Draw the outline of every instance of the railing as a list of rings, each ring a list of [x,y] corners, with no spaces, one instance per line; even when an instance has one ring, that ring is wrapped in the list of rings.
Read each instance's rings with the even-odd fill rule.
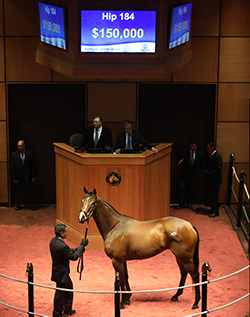
[[[32,263],[27,263],[28,281],[25,281],[9,277],[0,273],[0,277],[6,278],[18,282],[28,284],[28,304],[29,310],[27,311],[23,310],[11,305],[1,302],[0,304],[12,309],[26,313],[30,316],[50,317],[49,316],[37,313],[34,313],[34,286],[50,289],[57,289],[63,291],[79,293],[106,294],[114,294],[114,309],[115,317],[120,317],[120,294],[125,293],[148,293],[163,292],[193,287],[197,285],[202,285],[202,312],[186,316],[187,317],[201,316],[205,316],[209,313],[223,309],[241,301],[242,300],[250,296],[250,293],[248,293],[234,301],[222,306],[209,310],[207,310],[207,288],[208,284],[224,279],[231,277],[244,271],[250,268],[250,265],[247,266],[231,274],[209,281],[207,279],[207,271],[211,271],[210,264],[207,262],[202,265],[202,282],[195,284],[179,287],[170,288],[164,289],[153,290],[139,291],[120,291],[119,277],[119,273],[116,273],[114,287],[114,291],[96,291],[74,290],[62,288],[58,288],[39,284],[33,283],[33,267]]]
[[[245,183],[244,182],[244,176],[247,176],[245,172],[241,170],[239,177],[238,176],[234,166],[234,161],[235,155],[231,153],[230,158],[229,166],[228,181],[227,202],[227,206],[231,209],[237,221],[237,227],[242,229],[242,231],[248,241],[248,254],[250,254],[249,228],[250,224],[249,215],[249,201],[250,199],[249,192]],[[238,197],[235,191],[234,184],[235,179],[239,184]],[[244,202],[243,204],[243,195],[244,191],[248,200],[248,203]],[[232,195],[234,196],[236,203],[232,203]],[[246,227],[243,225],[243,221],[247,223]],[[237,206],[237,210],[235,210],[234,205]]]

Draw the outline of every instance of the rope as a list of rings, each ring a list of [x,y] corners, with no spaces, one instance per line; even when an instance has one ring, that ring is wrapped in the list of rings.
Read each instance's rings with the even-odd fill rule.
[[[83,253],[82,253],[79,258],[77,266],[77,271],[79,274],[79,280],[81,280],[82,273],[84,268],[83,259]],[[88,228],[89,224],[89,217],[87,220],[87,224],[85,232],[85,241],[87,237]]]
[[[237,173],[234,166],[232,167],[233,171],[233,176],[235,176],[235,177],[239,184],[240,182],[240,181],[237,175]]]
[[[11,308],[21,312],[27,313],[38,316],[43,317],[49,317],[49,316],[36,313],[31,312],[24,310],[18,308],[7,304],[0,301],[0,305],[1,304],[9,308]]]

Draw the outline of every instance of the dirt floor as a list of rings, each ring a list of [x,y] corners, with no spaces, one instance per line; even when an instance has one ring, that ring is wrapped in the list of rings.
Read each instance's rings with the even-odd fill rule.
[[[49,250],[49,241],[54,235],[54,227],[56,216],[56,206],[51,206],[34,211],[24,210],[16,211],[12,208],[0,208],[1,256],[0,273],[21,280],[27,281],[26,271],[27,263],[32,263],[34,267],[34,283],[52,286],[56,284],[50,281],[51,267],[51,260]],[[188,220],[198,229],[200,237],[200,266],[205,262],[209,262],[213,272],[208,274],[208,280],[216,279],[232,273],[249,265],[248,259],[224,209],[220,208],[220,217],[209,218],[206,208],[199,208],[194,212],[187,209],[175,210],[171,209],[171,215]],[[132,291],[155,290],[177,287],[179,283],[180,273],[173,254],[168,250],[159,255],[146,260],[128,262],[129,280]],[[187,288],[179,298],[179,302],[171,302],[170,299],[176,291],[170,291],[147,293],[133,293],[131,300],[131,305],[120,311],[122,317],[135,316],[151,317],[167,316],[187,316],[200,312],[200,308],[196,310],[190,309],[194,301],[194,288]],[[84,255],[84,270],[81,282],[76,270],[77,262],[71,262],[71,277],[73,281],[75,290],[96,291],[113,291],[115,276],[111,261],[105,254],[103,250],[91,250],[87,249]],[[208,310],[225,305],[249,293],[249,269],[232,277],[208,284]],[[86,292],[74,294],[74,308],[77,312],[76,316],[97,317],[107,317],[114,316],[114,294],[92,294]],[[0,301],[24,310],[28,310],[27,284],[7,279],[0,276]],[[54,290],[39,287],[35,287],[34,294],[34,302],[35,312],[47,316],[52,316]],[[227,308],[208,314],[214,317],[242,317],[249,316],[249,297]],[[22,317],[28,314],[0,305],[0,317]],[[193,284],[189,276],[185,285]],[[75,247],[71,242],[66,241],[71,247]]]

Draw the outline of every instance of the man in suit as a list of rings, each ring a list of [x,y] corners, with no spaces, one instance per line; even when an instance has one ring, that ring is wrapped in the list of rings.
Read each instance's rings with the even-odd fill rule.
[[[204,165],[204,157],[202,152],[197,147],[197,142],[192,138],[189,143],[189,147],[182,150],[180,159],[178,163],[180,167],[180,202],[178,206],[173,209],[185,208],[186,206],[190,209],[194,211],[193,203],[195,202],[195,196],[199,179],[200,172],[200,168]]]
[[[27,200],[28,207],[32,210],[36,210],[33,205],[32,196],[32,184],[35,180],[35,163],[34,154],[32,150],[26,148],[26,144],[24,140],[20,140],[17,144],[18,150],[14,151],[11,155],[11,177],[12,181],[16,184],[17,189],[16,196],[16,204],[15,210],[20,210],[22,204],[24,196],[26,196]]]
[[[139,131],[133,130],[132,129],[132,122],[129,120],[125,120],[124,123],[124,127],[125,131],[117,135],[117,139],[114,148],[114,152],[118,153],[117,154],[121,152],[121,149],[125,148],[128,149],[132,149],[139,150],[139,147],[140,143],[144,145],[147,149],[151,149],[153,152],[158,153],[158,150],[154,147],[147,141],[145,140]]]
[[[69,289],[73,290],[73,284],[71,279],[69,275],[70,271],[69,260],[76,261],[82,254],[85,250],[85,248],[88,244],[88,239],[82,239],[82,240],[78,248],[70,248],[64,241],[67,235],[67,230],[66,225],[62,224],[58,224],[55,228],[55,237],[51,239],[50,244],[50,249],[52,260],[52,271],[51,280],[56,282],[56,287]],[[54,296],[54,304],[53,317],[65,317],[73,315],[77,312],[72,310],[73,298],[73,292],[62,291],[57,289]],[[64,310],[64,315],[62,313]]]
[[[106,147],[106,151],[111,151],[113,145],[111,131],[109,128],[103,126],[102,123],[102,117],[98,115],[94,117],[93,122],[93,126],[87,127],[85,130],[84,136],[83,138],[81,147],[83,151],[90,148],[101,148],[103,151]]]
[[[217,152],[216,147],[216,146],[213,142],[209,142],[207,145],[207,151],[209,155],[204,172],[205,176],[209,177],[208,178],[209,190],[209,197],[211,201],[211,208],[209,217],[215,217],[219,216],[219,189],[220,185],[222,182],[222,169],[223,163],[221,155]]]

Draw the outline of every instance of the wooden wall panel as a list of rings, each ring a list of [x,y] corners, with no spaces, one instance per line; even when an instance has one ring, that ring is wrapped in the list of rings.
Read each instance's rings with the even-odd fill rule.
[[[191,62],[173,74],[173,78],[174,82],[217,82],[217,75],[218,53],[218,38],[192,38],[191,43],[193,54]]]
[[[6,129],[6,123],[7,122],[4,121],[0,122],[0,162],[7,162],[7,146]]]
[[[87,114],[88,121],[92,121],[93,117],[97,114],[103,115],[103,120],[107,122],[121,122],[128,118],[132,121],[136,121],[136,83],[89,83],[88,86],[88,116]]]
[[[10,0],[4,1],[5,11],[5,32],[6,36],[37,36],[38,32],[38,25],[37,21],[38,13],[38,1],[31,1]]]
[[[0,83],[0,120],[6,120],[6,112],[5,95],[5,85],[4,83]]]
[[[0,81],[4,81],[5,80],[4,65],[4,43],[3,38],[0,38]]]
[[[1,174],[0,181],[0,202],[3,203],[7,203],[8,201],[8,186],[7,169],[7,163],[0,163],[0,176]]]
[[[239,84],[233,83],[231,84],[219,84],[218,93],[218,121],[249,121],[249,110],[250,88],[250,84]]]
[[[236,0],[238,1],[230,0],[222,0],[221,13],[221,36],[250,36],[250,25],[249,20],[250,4],[250,0]]]
[[[219,36],[219,24],[220,4],[220,0],[213,0],[207,1],[193,0],[192,13],[192,36]]]
[[[0,0],[0,36],[3,36],[3,20],[4,22],[3,15],[3,0]],[[1,49],[0,51],[1,53]]]
[[[229,162],[229,157],[231,153],[235,153],[235,163],[245,163],[249,162],[249,123],[233,123],[219,122],[217,125],[217,146],[218,150],[222,156],[224,162]]]
[[[250,38],[221,38],[220,51],[220,59],[219,80],[221,82],[250,82]]]
[[[36,38],[26,37],[12,37],[10,38],[6,38],[6,75],[7,81],[50,81],[51,77],[51,70],[45,67],[40,65],[35,62],[35,54],[36,50],[37,42]]]

